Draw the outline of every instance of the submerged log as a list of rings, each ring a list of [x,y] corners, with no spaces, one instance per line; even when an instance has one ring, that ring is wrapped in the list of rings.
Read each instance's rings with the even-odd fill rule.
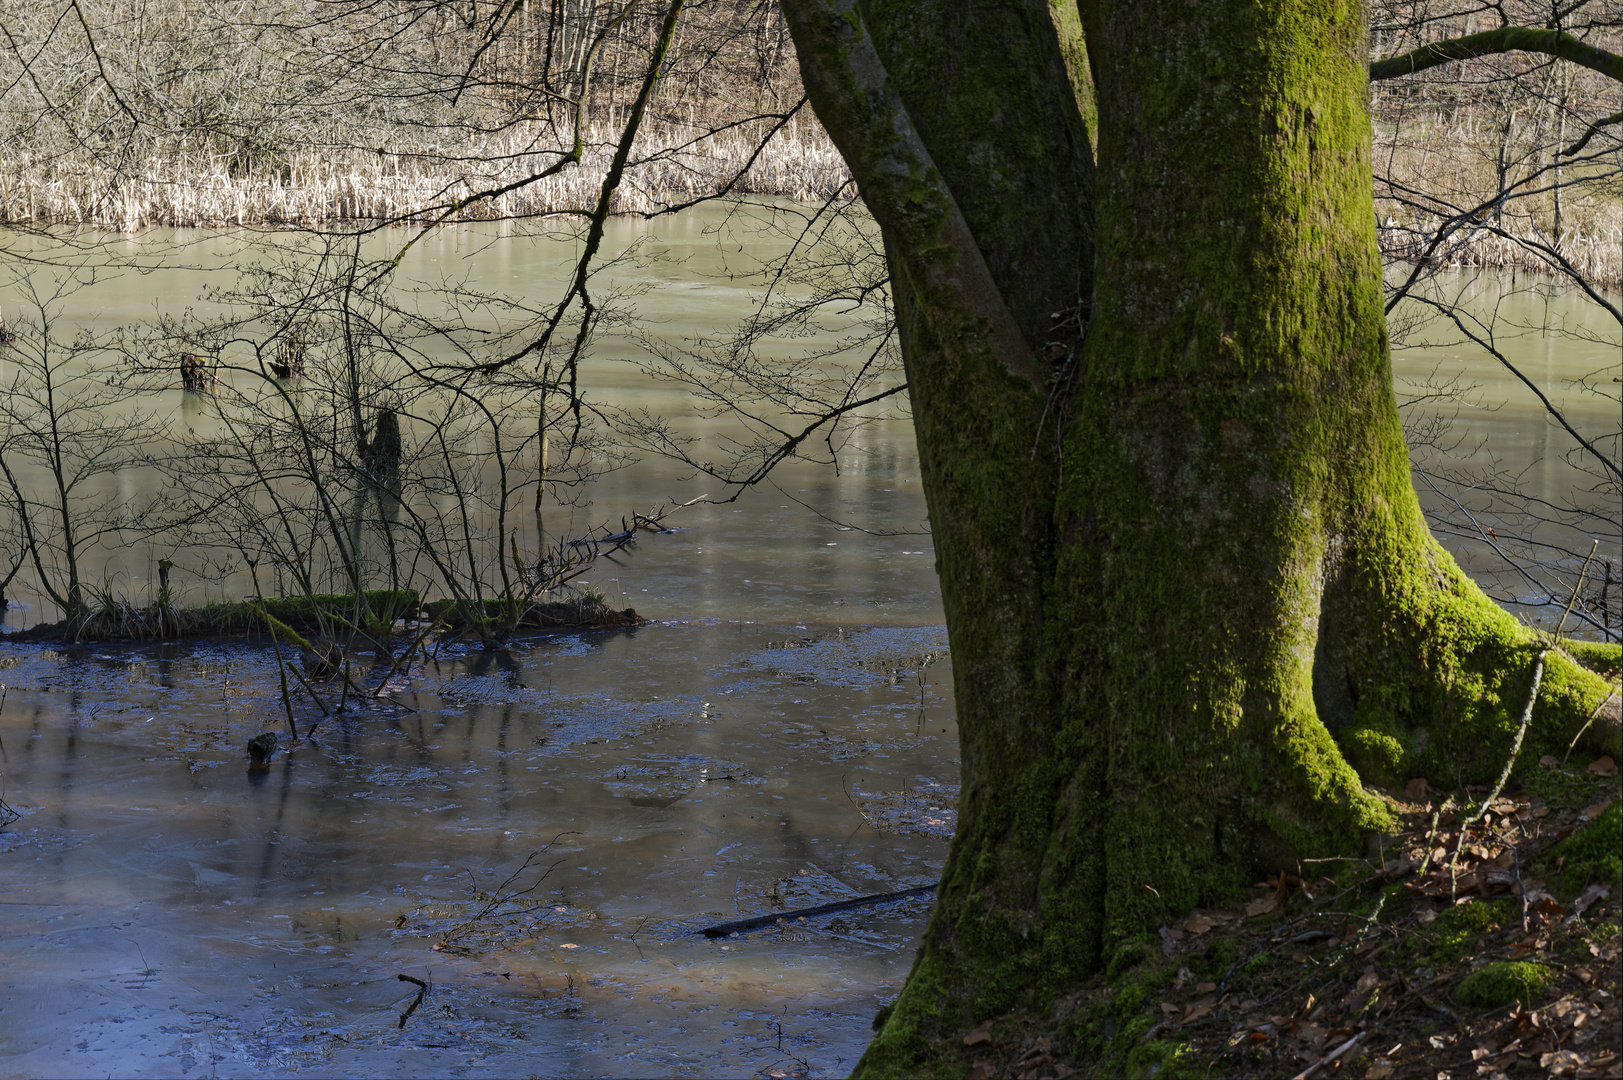
[[[733,934],[771,927],[795,919],[836,913],[870,905],[892,902],[934,892],[939,885],[933,884],[887,893],[875,894],[798,909],[790,910],[706,927],[694,932],[709,938],[721,938]]]

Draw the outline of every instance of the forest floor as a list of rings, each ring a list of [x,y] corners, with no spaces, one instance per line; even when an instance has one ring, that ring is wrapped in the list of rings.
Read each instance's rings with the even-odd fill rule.
[[[1522,771],[1520,789],[1480,806],[1491,790],[1471,787],[1451,796],[1416,780],[1387,797],[1404,827],[1371,859],[1322,861],[1256,885],[1253,899],[1231,910],[1199,910],[1160,930],[1160,948],[1113,977],[1101,976],[1070,1003],[1075,1046],[1058,1046],[1015,1021],[985,1024],[964,1036],[976,1079],[1093,1076],[1158,1077],[1366,1078],[1370,1080],[1493,1080],[1523,1076],[1623,1079],[1623,1016],[1620,1012],[1620,932],[1623,928],[1623,806],[1616,763],[1579,752],[1568,764],[1549,756]]]

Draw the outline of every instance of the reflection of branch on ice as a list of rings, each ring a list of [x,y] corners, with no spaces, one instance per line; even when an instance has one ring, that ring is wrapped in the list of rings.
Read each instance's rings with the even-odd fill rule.
[[[612,533],[606,525],[586,537],[562,541],[549,557],[557,559],[550,583],[541,585],[538,592],[556,588],[585,570],[596,558],[609,556],[634,544],[638,534],[643,531],[670,532],[662,524],[664,519],[672,513],[706,499],[708,495],[701,495],[693,499],[658,508],[645,515],[633,512],[629,523],[622,517],[620,530]],[[547,567],[545,559],[537,571]]]
[[[604,597],[594,591],[579,592],[560,600],[542,601],[540,597],[565,587],[568,582],[589,570],[599,558],[607,558],[634,545],[641,532],[670,532],[663,524],[668,515],[706,499],[704,494],[693,499],[656,508],[645,514],[633,512],[629,519],[622,517],[618,530],[606,524],[581,537],[562,540],[529,565],[520,558],[515,539],[511,555],[519,584],[510,597],[482,600],[460,597],[423,605],[423,618],[442,622],[448,629],[460,629],[475,623],[482,615],[485,620],[510,620],[511,627],[554,628],[592,628],[641,625],[647,621],[630,608],[619,612],[609,607]]]
[[[938,885],[932,884],[886,893],[869,895],[798,909],[774,913],[706,927],[698,931],[708,938],[717,938],[783,924],[790,920],[829,914],[898,901],[934,892]]]

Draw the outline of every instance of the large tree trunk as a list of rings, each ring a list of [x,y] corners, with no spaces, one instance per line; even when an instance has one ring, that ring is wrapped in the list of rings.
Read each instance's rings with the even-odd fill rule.
[[[1391,384],[1371,195],[1366,32],[1360,3],[1105,1],[1082,8],[1097,107],[1097,169],[1078,96],[1073,32],[1039,0],[858,6],[847,0],[784,0],[811,100],[850,164],[886,237],[954,662],[964,765],[960,821],[926,943],[859,1072],[949,1071],[963,1065],[962,1032],[1016,1008],[1037,1016],[1143,934],[1197,903],[1233,899],[1262,870],[1353,850],[1390,821],[1372,785],[1427,773],[1454,785],[1502,766],[1540,645],[1476,589],[1431,538],[1418,509]],[[1606,693],[1599,679],[1552,654],[1524,755],[1564,742]],[[1086,338],[1051,334],[1052,314],[1082,303]]]

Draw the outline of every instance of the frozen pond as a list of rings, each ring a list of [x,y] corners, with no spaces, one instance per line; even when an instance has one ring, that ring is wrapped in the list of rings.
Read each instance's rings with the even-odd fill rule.
[[[277,754],[268,773],[247,773],[242,744],[278,719],[273,662],[261,646],[8,650],[2,737],[7,799],[27,815],[0,836],[1,1071],[14,1075],[270,1075],[302,1070],[341,1075],[833,1075],[849,1069],[867,1041],[872,1013],[900,986],[928,908],[928,897],[713,941],[692,932],[714,922],[928,883],[939,873],[956,803],[956,741],[941,628],[710,623],[530,640],[503,654],[440,655],[385,700],[320,724],[313,745]],[[418,990],[403,974],[430,984],[428,994],[402,1025]]]
[[[531,637],[498,654],[446,648],[392,680],[387,698],[328,719],[301,693],[300,730],[320,720],[313,743],[276,755],[268,772],[246,771],[246,740],[284,725],[275,659],[266,642],[70,649],[0,643],[0,796],[25,814],[0,837],[0,1073],[34,1075],[451,1075],[844,1075],[867,1044],[873,1014],[901,985],[929,908],[928,896],[717,941],[695,933],[712,923],[933,883],[953,828],[958,772],[949,662],[910,426],[903,419],[869,425],[840,451],[839,470],[792,464],[738,504],[695,505],[580,582],[656,621],[634,631]],[[747,304],[702,216],[658,225],[671,260],[650,266],[643,311],[673,340],[714,332]],[[197,266],[238,257],[229,234],[190,247],[190,265],[98,283],[64,317],[135,322],[186,303],[207,285]],[[568,531],[722,488],[656,461],[602,477],[583,504],[549,510]],[[424,265],[478,263],[482,277],[547,281],[557,276],[567,244],[490,245],[466,230],[443,230],[421,246]],[[106,574],[138,601],[150,591],[157,559],[173,554],[182,602],[242,597],[247,577],[208,578],[198,557],[141,543],[104,551]],[[611,362],[589,369],[598,395],[707,429],[684,396]],[[12,591],[11,628],[59,615],[24,577]],[[141,489],[139,469],[103,478],[107,492]],[[616,222],[616,243],[630,244],[644,226]],[[174,389],[160,403],[197,422]],[[610,361],[633,348],[607,343]]]

